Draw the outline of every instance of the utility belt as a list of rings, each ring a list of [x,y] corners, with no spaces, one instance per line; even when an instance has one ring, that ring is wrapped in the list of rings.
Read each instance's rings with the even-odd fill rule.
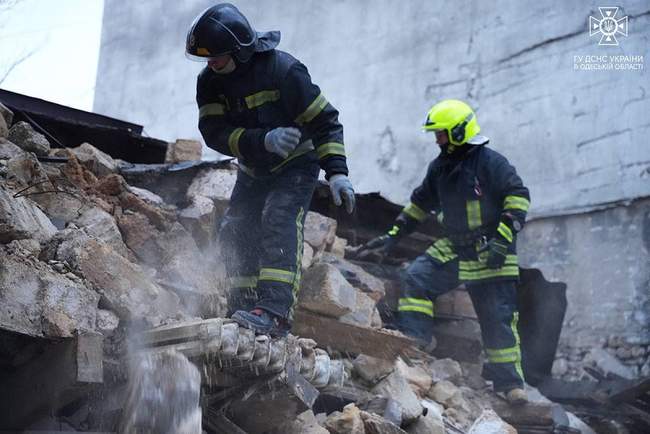
[[[445,235],[451,242],[454,247],[463,248],[472,247],[476,247],[480,248],[486,245],[494,231],[491,231],[486,228],[478,228],[470,231],[454,233],[448,232]]]

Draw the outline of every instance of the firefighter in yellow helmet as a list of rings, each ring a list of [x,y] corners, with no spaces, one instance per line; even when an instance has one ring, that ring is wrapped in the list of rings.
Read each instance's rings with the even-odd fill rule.
[[[519,272],[516,251],[516,238],[524,223],[529,204],[529,193],[515,169],[503,155],[487,147],[488,138],[478,135],[480,128],[474,111],[464,102],[457,100],[444,100],[433,106],[428,113],[423,127],[425,131],[434,133],[441,152],[430,164],[423,182],[413,191],[410,204],[405,206],[388,233],[373,240],[362,247],[361,252],[376,251],[388,255],[402,237],[411,232],[434,211],[445,232],[445,236],[435,241],[424,254],[415,259],[404,272],[398,310],[398,328],[426,345],[431,342],[434,313],[434,302],[436,297],[465,283],[478,316],[488,361],[483,370],[484,377],[492,381],[496,392],[503,392],[511,403],[522,403],[527,400],[524,388],[519,335],[517,331],[516,284]]]

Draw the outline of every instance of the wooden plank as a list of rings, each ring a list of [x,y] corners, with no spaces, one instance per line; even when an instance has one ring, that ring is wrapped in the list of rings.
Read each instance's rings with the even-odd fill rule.
[[[650,391],[650,378],[644,378],[639,380],[632,380],[632,384],[622,387],[608,397],[609,402],[616,404],[622,402],[627,402],[631,401],[640,396]]]
[[[406,337],[375,329],[366,328],[340,322],[336,319],[320,316],[300,309],[295,314],[292,332],[299,336],[314,339],[320,347],[358,354],[364,354],[382,359],[393,360],[398,356],[406,352],[414,346],[414,341]]]
[[[217,318],[203,320],[167,325],[163,326],[146,331],[136,336],[136,342],[142,346],[157,346],[164,345],[169,343],[186,341],[187,340],[212,339],[220,335],[221,331],[221,326],[225,323],[230,321]]]

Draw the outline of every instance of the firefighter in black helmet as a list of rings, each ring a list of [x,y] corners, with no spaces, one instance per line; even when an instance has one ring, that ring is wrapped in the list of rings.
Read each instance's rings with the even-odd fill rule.
[[[303,225],[320,170],[324,169],[335,204],[344,205],[349,213],[353,212],[355,198],[352,186],[348,179],[342,126],[338,120],[338,113],[312,81],[306,67],[289,54],[275,49],[281,39],[278,31],[257,33],[237,8],[230,4],[219,4],[207,9],[195,19],[187,35],[186,54],[190,59],[208,62],[197,80],[197,101],[199,109],[199,128],[207,145],[223,154],[236,157],[239,163],[238,177],[220,232],[220,242],[230,282],[229,304],[232,316],[238,323],[259,333],[283,334],[288,331],[292,310],[300,280],[303,240]]]

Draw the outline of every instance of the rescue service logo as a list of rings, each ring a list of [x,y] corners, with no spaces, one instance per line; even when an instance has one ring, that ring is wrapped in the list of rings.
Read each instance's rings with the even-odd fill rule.
[[[600,18],[589,16],[589,36],[601,35],[598,45],[605,46],[618,46],[619,42],[616,36],[619,35],[627,37],[628,35],[628,16],[624,16],[619,19],[616,18],[620,7],[599,7]]]
[[[583,71],[643,71],[645,64],[643,55],[622,54],[619,45],[622,36],[627,38],[629,30],[628,16],[623,14],[622,8],[611,6],[606,7],[598,7],[599,15],[592,11],[588,16],[589,38],[594,39],[599,36],[598,45],[605,48],[598,48],[598,52],[573,55],[573,69]],[[639,46],[638,39],[633,42],[632,38],[624,44],[632,44],[632,49]]]

